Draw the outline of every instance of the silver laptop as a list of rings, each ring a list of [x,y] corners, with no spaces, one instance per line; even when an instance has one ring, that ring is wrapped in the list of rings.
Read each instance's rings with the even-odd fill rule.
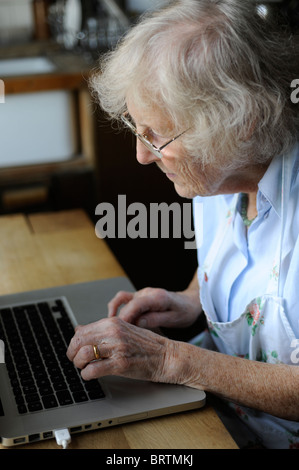
[[[4,361],[0,365],[0,443],[6,447],[54,438],[56,430],[67,429],[70,434],[97,429],[202,407],[205,403],[205,393],[185,386],[158,384],[111,376],[91,381],[83,381],[79,372],[66,357],[66,350],[76,324],[86,324],[107,316],[107,302],[120,290],[135,290],[126,277],[115,278],[21,293],[0,297],[0,336]]]

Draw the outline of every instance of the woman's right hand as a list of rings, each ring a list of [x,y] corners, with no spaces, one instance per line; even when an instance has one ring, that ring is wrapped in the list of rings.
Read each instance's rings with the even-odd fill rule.
[[[124,291],[118,292],[114,298],[108,303],[108,317],[113,317],[117,315],[123,320],[144,328],[153,329],[161,327],[172,328],[184,328],[193,324],[196,320],[201,311],[201,306],[199,298],[198,289],[188,289],[182,292],[172,292],[159,288],[145,288],[133,293]]]

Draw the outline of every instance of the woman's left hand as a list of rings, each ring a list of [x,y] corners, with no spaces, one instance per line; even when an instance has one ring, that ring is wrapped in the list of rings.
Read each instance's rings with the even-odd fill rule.
[[[67,351],[67,355],[77,368],[80,368],[83,379],[88,380],[108,375],[115,375],[157,382],[169,382],[167,371],[172,370],[171,363],[175,360],[173,356],[174,350],[174,342],[149,330],[143,329],[120,319],[115,318],[106,318],[91,324],[76,327],[75,334],[71,341]],[[95,361],[93,345],[98,347],[101,359]]]

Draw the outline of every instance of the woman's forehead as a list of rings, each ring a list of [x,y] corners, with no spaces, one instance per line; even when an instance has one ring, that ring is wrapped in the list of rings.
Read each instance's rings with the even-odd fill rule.
[[[174,128],[170,119],[165,112],[155,104],[149,105],[140,104],[134,100],[130,99],[132,100],[127,100],[127,108],[130,115],[133,119],[136,124],[140,126],[147,126],[152,128],[164,130],[169,130]]]

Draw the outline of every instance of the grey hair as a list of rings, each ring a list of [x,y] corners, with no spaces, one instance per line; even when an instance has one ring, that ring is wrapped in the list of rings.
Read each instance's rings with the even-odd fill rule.
[[[252,2],[248,0],[177,0],[170,3],[158,11],[145,15],[127,34],[119,43],[114,51],[109,52],[100,59],[100,72],[92,76],[91,87],[102,108],[112,120],[119,120],[121,115],[125,111],[128,98],[140,107],[155,106],[171,121],[175,132],[191,128],[182,137],[184,146],[189,155],[200,158],[202,164],[214,162],[215,156],[221,157],[221,163],[236,168],[251,163],[257,164],[266,162],[276,155],[288,152],[298,138],[299,123],[298,108],[291,101],[291,82],[297,76],[291,66],[295,63],[295,51],[290,36],[267,20],[259,16]]]

